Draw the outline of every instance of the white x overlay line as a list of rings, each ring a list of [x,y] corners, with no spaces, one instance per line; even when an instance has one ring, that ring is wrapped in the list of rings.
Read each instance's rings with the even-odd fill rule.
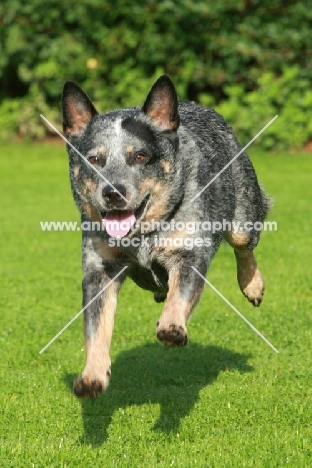
[[[57,333],[53,339],[43,348],[42,347],[41,351],[38,353],[41,354],[59,337],[84,311],[87,307],[91,304],[109,287],[128,267],[126,265],[115,277],[106,284],[104,288],[97,293],[90,302],[79,311],[67,324],[61,331]]]
[[[233,309],[235,313],[249,325],[255,333],[256,332],[273,350],[277,353],[279,353],[279,351],[265,338],[263,334],[262,334],[235,308],[216,288],[197,270],[193,265],[192,268],[216,293]]]
[[[124,195],[123,195],[117,190],[115,186],[106,179],[101,172],[96,169],[88,160],[83,154],[79,152],[71,142],[60,132],[58,130],[52,123],[41,114],[40,115],[40,116],[57,134],[75,151],[92,169],[109,185],[127,202],[128,202]]]
[[[229,161],[218,174],[217,174],[189,201],[192,202],[197,198],[235,161],[267,128],[277,119],[278,115],[269,121],[256,136]],[[89,303],[81,309],[53,339],[38,353],[41,354],[77,319],[89,305],[93,303],[115,280],[119,276],[124,272],[127,267],[126,265],[112,280],[107,283],[103,289],[97,293]],[[58,131],[56,127],[41,114],[40,117],[64,140],[87,164],[110,186],[127,202],[129,201],[115,188],[113,184],[108,181],[88,160],[84,155],[77,150],[71,142],[67,140],[62,133]],[[245,321],[249,326],[256,333],[277,353],[280,353],[242,314],[192,265],[192,269],[230,306],[239,317]]]
[[[219,175],[227,169],[252,143],[278,118],[278,115],[277,115],[269,121],[255,137],[254,136],[247,145],[239,151],[239,153],[230,160],[223,168],[223,169],[210,180],[207,185],[202,188],[190,201],[190,203],[191,203],[203,193],[219,176]]]

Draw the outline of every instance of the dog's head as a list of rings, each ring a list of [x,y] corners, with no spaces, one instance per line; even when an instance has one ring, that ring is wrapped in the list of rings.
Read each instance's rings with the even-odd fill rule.
[[[180,182],[182,178],[180,172],[176,165],[176,155],[179,144],[177,131],[179,126],[178,101],[175,89],[170,79],[166,76],[162,76],[156,82],[148,95],[142,108],[121,109],[103,114],[99,114],[85,93],[73,82],[65,82],[62,99],[63,123],[63,131],[69,142],[67,148],[70,156],[71,180],[74,196],[80,210],[92,220],[103,221],[109,234],[114,237],[126,236],[134,223],[159,221],[168,215],[182,196]]]

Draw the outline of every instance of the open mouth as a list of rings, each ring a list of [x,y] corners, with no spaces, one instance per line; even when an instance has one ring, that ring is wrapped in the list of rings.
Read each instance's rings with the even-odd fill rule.
[[[141,218],[144,213],[149,198],[148,194],[143,200],[139,207],[135,210],[114,210],[102,212],[101,213],[103,225],[104,225],[107,232],[111,237],[117,238],[121,238],[126,236],[129,232],[134,224]]]

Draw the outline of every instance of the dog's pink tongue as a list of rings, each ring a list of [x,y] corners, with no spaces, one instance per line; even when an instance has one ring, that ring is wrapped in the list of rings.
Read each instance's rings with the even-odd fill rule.
[[[108,234],[112,237],[117,238],[121,238],[125,236],[130,230],[136,221],[136,218],[133,210],[129,211],[124,211],[114,210],[107,213],[103,219],[103,223]]]

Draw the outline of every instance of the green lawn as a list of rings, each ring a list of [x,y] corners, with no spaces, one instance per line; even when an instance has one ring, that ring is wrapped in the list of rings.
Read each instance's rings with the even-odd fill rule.
[[[254,308],[244,299],[237,286],[233,250],[227,245],[222,246],[211,267],[208,277],[212,284],[276,346],[280,353],[276,354],[207,286],[189,325],[190,346],[180,349],[167,349],[158,343],[155,336],[155,324],[162,308],[151,297],[128,280],[120,293],[112,349],[112,381],[107,393],[95,400],[78,400],[71,393],[72,381],[84,366],[84,345],[81,316],[40,356],[39,351],[81,308],[81,281],[80,234],[76,232],[42,232],[38,222],[48,220],[80,220],[72,199],[68,178],[67,157],[63,146],[14,144],[1,147],[1,278],[0,317],[1,373],[0,464],[4,467],[148,467],[312,467],[312,424],[311,357],[312,324],[311,307],[312,246],[311,242],[312,156],[307,154],[264,154],[254,149],[250,153],[260,179],[276,203],[269,218],[278,222],[278,232],[264,232],[256,256],[266,281],[265,299],[260,308]]]

